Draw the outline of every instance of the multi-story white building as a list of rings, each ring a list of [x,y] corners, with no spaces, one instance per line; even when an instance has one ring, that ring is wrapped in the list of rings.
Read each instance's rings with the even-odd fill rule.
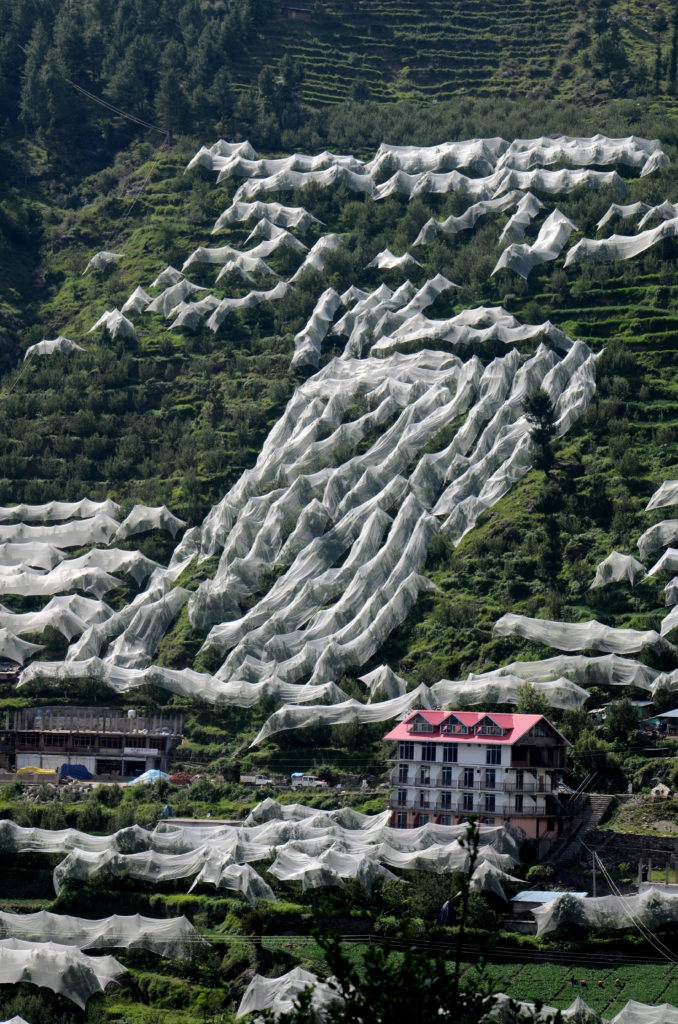
[[[385,741],[396,741],[397,747],[391,778],[394,789],[391,795],[392,824],[399,828],[417,827],[430,822],[445,825],[459,824],[473,814],[484,824],[510,824],[521,828],[530,839],[551,841],[568,830],[569,816],[558,797],[558,789],[565,769],[566,749],[571,745],[543,715],[422,710],[413,712],[385,736]]]

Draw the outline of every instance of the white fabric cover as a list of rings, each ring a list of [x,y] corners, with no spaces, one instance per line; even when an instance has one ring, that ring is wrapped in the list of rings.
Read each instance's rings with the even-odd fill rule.
[[[611,138],[598,134],[590,138],[585,137],[557,136],[515,140],[506,147],[496,165],[522,169],[564,162],[577,166],[602,166],[616,164],[639,170],[641,177],[669,164],[668,157],[663,153],[659,140],[646,140],[633,135],[623,138]]]
[[[256,973],[243,994],[236,1015],[236,1019],[247,1014],[268,1010],[275,1016],[290,1012],[293,1008],[295,999],[303,990],[309,987],[313,988],[312,1007],[318,1010],[339,998],[338,992],[326,982],[321,982],[314,974],[298,966],[285,974],[274,978],[267,978]]]
[[[678,1024],[678,1008],[668,1003],[653,1005],[641,1003],[630,999],[625,1005],[611,1020],[611,1024]]]
[[[146,308],[146,312],[158,313],[165,317],[169,317],[175,307],[187,298],[198,292],[208,291],[205,287],[197,285],[182,277],[178,281],[168,286],[155,298],[149,304]]]
[[[306,365],[317,368],[320,360],[322,342],[326,336],[333,319],[341,303],[338,293],[332,288],[328,288],[320,296],[306,325],[294,338],[295,350],[290,364],[294,367]]]
[[[31,567],[45,569],[51,569],[65,558],[65,553],[53,545],[47,543],[35,542],[22,543],[5,542],[0,544],[0,564],[4,571],[13,566]]]
[[[167,266],[156,278],[150,285],[151,288],[158,287],[166,288],[169,286],[177,284],[181,280],[183,276],[181,272],[172,266]]]
[[[627,219],[639,215],[643,216],[650,208],[645,202],[636,202],[629,205],[611,204],[607,211],[599,220],[596,226],[597,230],[601,230],[609,221],[615,218]]]
[[[70,641],[72,637],[83,633],[90,624],[103,622],[112,615],[112,609],[102,601],[74,595],[55,596],[40,611],[21,613],[13,613],[0,604],[0,627],[16,635],[40,633],[48,626],[53,627]]]
[[[87,1001],[95,992],[104,990],[127,970],[111,956],[91,957],[74,947],[48,942],[32,942],[15,939],[2,939],[0,943],[0,984],[14,984],[25,982],[48,988],[66,997],[84,1009]]]
[[[644,252],[663,239],[675,237],[678,233],[678,217],[664,222],[655,227],[631,236],[613,235],[605,239],[593,239],[583,238],[569,250],[565,262],[566,267],[574,263],[589,261],[600,262],[622,259],[630,259]]]
[[[432,217],[424,224],[412,245],[414,247],[429,244],[439,233],[452,236],[462,231],[472,229],[480,217],[489,214],[503,212],[520,202],[523,195],[520,191],[512,191],[505,195],[491,200],[483,200],[470,206],[459,216],[450,216],[441,222]]]
[[[597,565],[595,577],[590,589],[598,588],[616,582],[628,582],[633,586],[639,577],[645,573],[645,567],[631,555],[626,555],[614,551]]]
[[[649,555],[656,550],[667,547],[678,539],[678,520],[666,520],[653,525],[647,529],[639,538],[637,544],[641,557],[645,559]]]
[[[531,245],[512,243],[503,251],[494,269],[493,274],[504,268],[513,270],[526,280],[534,266],[556,259],[569,239],[571,232],[577,230],[573,223],[557,209],[551,213],[542,226],[535,242]]]
[[[543,210],[544,206],[538,198],[529,191],[523,194],[518,203],[515,211],[510,218],[499,237],[499,244],[522,242],[526,231],[535,217]],[[516,193],[508,193],[513,196]]]
[[[221,214],[215,223],[211,233],[215,233],[233,224],[253,219],[259,220],[264,217],[272,224],[289,229],[290,227],[304,234],[312,224],[322,223],[302,207],[289,207],[276,203],[266,203],[260,201],[252,203],[234,203]]]
[[[130,313],[138,313],[142,312],[148,308],[152,301],[151,297],[147,293],[141,286],[137,286],[123,305],[121,311],[123,314]]]
[[[638,921],[651,931],[678,920],[678,894],[665,892],[653,886],[641,892],[628,894],[622,896],[612,895],[600,897],[583,897],[570,893],[564,893],[552,902],[536,907],[532,912],[537,922],[537,935],[549,934],[565,923],[576,923],[595,929],[614,930],[628,928]]]
[[[630,629],[617,629],[593,620],[581,623],[566,623],[549,620],[532,619],[526,616],[507,613],[495,623],[493,631],[496,635],[503,636],[517,635],[561,650],[572,651],[590,648],[622,655],[638,652],[644,647],[657,648],[660,643],[660,635],[654,630],[641,631]]]
[[[89,260],[83,273],[83,276],[91,270],[99,271],[100,272],[105,270],[119,259],[122,258],[123,253],[117,253],[106,251],[99,251]]]
[[[5,853],[36,852],[67,854],[53,872],[56,892],[67,878],[93,878],[102,870],[152,881],[193,878],[192,887],[204,884],[241,891],[250,902],[273,898],[271,889],[250,865],[271,858],[273,876],[298,879],[305,888],[341,884],[344,878],[353,877],[369,888],[376,877],[391,877],[388,868],[440,871],[465,870],[469,853],[460,843],[467,825],[451,826],[428,825],[406,831],[389,827],[390,811],[368,816],[346,808],[323,812],[297,804],[281,804],[269,799],[259,804],[242,824],[204,827],[184,827],[171,822],[161,823],[152,833],[135,825],[108,836],[92,836],[69,829],[57,831],[21,827],[9,820],[0,820],[0,847]],[[501,827],[480,826],[479,866],[486,861],[501,872],[508,872],[518,861],[519,851],[515,839]],[[476,877],[476,887],[486,884],[495,890],[502,877],[482,869]]]
[[[10,566],[8,571],[4,566],[0,572],[0,595],[43,596],[52,596],[56,594],[71,591],[80,591],[91,594],[98,598],[120,585],[120,581],[99,567],[86,567],[81,564],[81,559],[65,560],[47,573],[17,566]]]
[[[86,498],[74,502],[51,501],[40,505],[19,504],[12,506],[0,507],[0,522],[15,520],[22,522],[50,522],[63,521],[74,518],[79,519],[90,519],[101,514],[114,518],[119,514],[119,506],[109,499],[102,502],[95,502]]]
[[[674,204],[667,201],[665,201],[660,204],[648,208],[644,213],[638,223],[638,228],[641,229],[654,217],[658,216],[663,220],[671,220],[678,217],[678,204]]]
[[[63,336],[59,335],[56,339],[45,339],[29,347],[26,351],[24,357],[24,362],[35,355],[50,355],[56,352],[64,354],[70,354],[76,351],[85,351],[82,347],[73,341]]]
[[[139,914],[128,916],[115,915],[105,918],[93,920],[57,914],[42,910],[36,913],[14,914],[0,911],[0,938],[9,938],[35,942],[51,942],[66,946],[75,946],[83,950],[98,948],[143,948],[163,956],[180,959],[190,954],[189,947],[201,941],[193,925],[184,917],[161,919],[148,918]]]
[[[101,327],[105,327],[113,340],[119,337],[137,339],[137,334],[134,325],[116,307],[111,311],[106,310],[90,329],[89,334]]]
[[[120,540],[126,539],[137,534],[147,532],[151,530],[160,530],[169,532],[175,538],[177,533],[186,526],[186,522],[173,515],[166,506],[152,507],[136,504],[128,515],[116,530],[115,539]]]
[[[410,266],[414,266],[421,267],[421,264],[407,252],[400,256],[396,256],[387,248],[378,253],[377,256],[366,265],[366,269],[389,269],[404,268]]]
[[[47,526],[30,526],[23,522],[13,525],[0,525],[0,543],[48,544],[58,548],[79,547],[100,543],[108,544],[118,529],[118,523],[108,514],[101,512],[93,516],[57,525]]]
[[[20,639],[4,627],[0,627],[0,658],[7,659],[23,666],[26,659],[42,649],[42,645],[36,645]]]
[[[652,510],[669,506],[674,504],[678,504],[678,480],[669,480],[663,482],[661,486],[654,492],[646,507],[646,511]]]

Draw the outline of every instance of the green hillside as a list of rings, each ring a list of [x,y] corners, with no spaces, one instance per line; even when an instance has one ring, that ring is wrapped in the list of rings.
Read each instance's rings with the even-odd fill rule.
[[[678,6],[666,0],[649,9],[635,0],[515,0],[327,0],[296,6],[264,0],[5,0],[0,18],[0,505],[112,498],[122,519],[134,505],[165,506],[207,537],[209,512],[254,469],[291,399],[308,396],[297,417],[313,423],[312,366],[292,366],[296,340],[325,292],[396,290],[408,276],[413,293],[440,274],[454,283],[423,310],[437,322],[498,305],[521,326],[550,323],[595,353],[595,391],[586,410],[549,449],[547,471],[532,467],[463,534],[431,532],[407,612],[359,664],[343,662],[332,678],[344,698],[368,704],[363,675],[386,664],[412,689],[553,656],[555,647],[492,631],[504,613],[635,630],[661,630],[669,572],[590,590],[597,565],[614,550],[638,556],[637,537],[673,511],[644,509],[661,482],[678,478],[678,240],[669,233],[633,259],[564,263],[577,241],[638,233],[639,215],[596,226],[611,204],[678,202]],[[237,781],[242,771],[318,773],[333,788],[303,797],[315,810],[376,815],[387,808],[388,721],[327,723],[311,702],[308,723],[249,745],[285,700],[265,676],[265,658],[282,665],[304,630],[320,629],[352,587],[313,596],[291,627],[284,614],[305,593],[302,582],[273,612],[265,603],[297,558],[284,547],[329,477],[355,465],[407,414],[415,424],[426,387],[380,414],[366,385],[299,448],[315,457],[305,506],[285,505],[285,464],[251,491],[241,538],[228,556],[234,569],[207,612],[194,615],[195,592],[208,593],[232,526],[202,559],[196,546],[174,575],[163,575],[180,540],[154,529],[114,543],[160,562],[164,594],[186,591],[184,603],[147,655],[123,649],[119,684],[101,682],[95,660],[111,654],[147,587],[123,571],[103,598],[119,632],[93,638],[91,670],[68,673],[79,641],[50,626],[20,636],[37,644],[32,683],[0,694],[0,710],[49,703],[183,711],[186,728],[171,765],[194,776],[191,785],[52,791],[0,786],[0,817],[27,829],[77,829],[93,837],[154,827],[169,801],[176,816],[242,821],[264,797],[294,804],[299,794],[277,784],[256,792]],[[112,950],[127,971],[120,986],[92,997],[85,1010],[40,986],[0,984],[0,1018],[21,1014],[31,1024],[187,1024],[196,1020],[230,1022],[254,972],[273,977],[298,965],[325,975],[329,967],[314,930],[338,932],[363,975],[377,943],[395,941],[387,969],[397,971],[402,945],[415,937],[453,963],[459,931],[434,925],[439,908],[463,884],[458,873],[400,869],[366,887],[350,877],[342,888],[284,880],[269,871],[277,851],[247,864],[274,895],[253,905],[237,890],[180,876],[160,882],[106,870],[53,885],[64,852],[17,852],[8,832],[0,832],[0,911],[186,916],[206,940],[183,958],[161,958],[145,950]],[[564,249],[523,276],[495,267],[507,243],[499,239],[515,207],[482,212],[474,226],[413,246],[424,224],[461,216],[474,202],[475,167],[467,187],[374,199],[368,190],[320,183],[262,192],[258,199],[305,208],[315,219],[306,232],[290,230],[307,247],[336,234],[338,245],[291,282],[283,298],[235,308],[219,327],[170,328],[170,313],[130,312],[137,336],[115,337],[94,323],[142,287],[154,299],[164,287],[151,284],[168,265],[180,269],[199,246],[249,250],[254,218],[212,231],[247,176],[186,167],[201,146],[249,140],[260,159],[329,152],[368,161],[382,144],[435,147],[449,140],[597,135],[658,139],[670,162],[645,177],[623,162],[592,166],[594,184],[550,193],[539,181],[529,188],[545,204],[523,239],[533,244],[547,215],[556,209],[574,224]],[[658,951],[645,935],[573,929],[537,939],[502,931],[507,906],[492,895],[473,893],[465,943],[492,961],[483,984],[565,1009],[586,980],[593,1008],[611,1016],[629,999],[675,999],[676,973],[649,961]],[[546,713],[572,741],[569,782],[616,794],[632,784],[641,802],[656,781],[678,782],[671,742],[638,733],[625,698],[646,698],[648,690],[595,683],[580,707],[550,707],[539,692],[524,688],[518,709]],[[239,299],[291,279],[306,254],[283,244],[264,257],[269,268],[218,281],[215,263],[192,262],[185,275],[206,295]],[[129,672],[149,665],[220,685],[265,682],[259,700],[213,703],[154,681],[125,689]],[[485,369],[515,346],[499,339],[458,341],[413,337],[398,350],[405,358],[430,348],[432,361],[452,356]],[[408,486],[422,458],[445,450],[467,422],[467,410],[413,442],[398,472]],[[318,367],[351,365],[345,379],[357,381],[382,324],[374,318],[350,364],[340,361],[348,335],[326,334]],[[1,561],[1,615],[31,615],[49,599],[11,589],[13,568]],[[634,652],[637,663],[668,674],[678,669],[677,649],[664,641]],[[522,362],[543,347],[555,366],[566,357],[546,328],[514,343]],[[251,558],[248,544],[278,493],[268,535],[276,556]],[[31,345],[63,334],[83,350],[23,359]],[[318,574],[327,590],[356,553],[351,546],[336,549]],[[529,873],[529,852],[505,891],[553,883],[554,874]],[[206,644],[212,625],[243,620],[243,640]],[[405,269],[367,268],[385,250],[417,258]],[[553,884],[586,888],[591,876],[577,865]],[[136,830],[123,833],[116,855],[148,849]],[[586,710],[618,701],[606,725],[593,728]],[[654,697],[656,711],[676,706],[671,677]],[[381,577],[372,594],[364,583],[356,618],[387,589]],[[284,676],[288,686],[308,684],[317,662]],[[120,253],[103,271],[85,269],[93,254]],[[617,817],[626,829],[651,827],[639,812]],[[377,510],[389,526],[400,510],[398,497]],[[628,886],[629,865],[613,864],[613,882]],[[356,608],[337,610],[338,636]],[[569,950],[581,956],[576,971],[560,962]],[[513,710],[498,691],[488,710]],[[614,166],[619,176],[611,185],[594,177]],[[675,957],[672,925],[659,935]],[[97,546],[68,547],[69,560]],[[565,157],[549,171],[571,170]]]

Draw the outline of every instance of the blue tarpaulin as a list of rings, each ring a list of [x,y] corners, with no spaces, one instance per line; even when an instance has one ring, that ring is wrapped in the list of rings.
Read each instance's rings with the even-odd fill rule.
[[[65,763],[61,765],[60,771],[60,775],[62,779],[69,777],[80,780],[89,780],[93,778],[91,773],[86,766],[79,764],[67,764]]]

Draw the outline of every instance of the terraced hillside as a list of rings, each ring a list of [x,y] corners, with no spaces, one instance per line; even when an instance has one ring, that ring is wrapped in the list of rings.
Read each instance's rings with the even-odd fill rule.
[[[295,5],[285,5],[260,27],[263,46],[251,48],[251,59],[262,59],[271,38],[284,39],[285,51],[305,70],[304,101],[313,104],[337,103],[353,95],[382,100],[415,94],[426,100],[439,99],[468,90],[478,97],[493,92],[511,93],[525,83],[544,84],[576,50],[576,29],[582,18],[579,6],[571,0],[558,0],[552,4],[522,0],[509,6],[500,2],[472,2],[452,8],[440,0],[363,3],[349,1],[336,3],[326,2],[310,4],[295,16]],[[240,69],[236,61],[233,69],[241,82],[246,81],[247,67]]]

